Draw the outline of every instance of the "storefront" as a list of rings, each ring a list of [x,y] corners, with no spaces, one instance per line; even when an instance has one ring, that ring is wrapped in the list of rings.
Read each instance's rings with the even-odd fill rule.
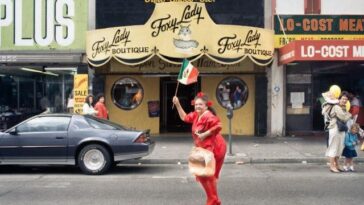
[[[327,91],[331,85],[339,85],[341,89],[349,92],[359,97],[364,95],[363,89],[364,81],[363,65],[364,59],[364,41],[360,40],[332,40],[328,41],[293,41],[286,46],[280,49],[280,62],[287,65],[287,131],[323,131],[324,126],[321,113],[321,106],[322,100],[321,93]]]
[[[287,134],[303,134],[322,133],[324,125],[321,113],[322,93],[328,90],[331,85],[339,85],[342,89],[352,93],[363,99],[364,95],[363,84],[364,74],[363,70],[364,56],[364,43],[363,30],[364,32],[363,16],[359,15],[281,15],[275,17],[275,47],[279,49],[279,63],[285,71],[286,89],[286,128]]]
[[[155,4],[154,11],[147,22],[143,25],[107,28],[88,32],[86,50],[89,63],[95,67],[95,79],[104,78],[104,86],[101,91],[105,93],[107,106],[109,110],[110,120],[139,129],[151,129],[151,133],[178,132],[187,132],[191,129],[178,118],[177,110],[172,110],[171,100],[175,93],[177,82],[177,76],[183,59],[188,59],[199,69],[200,73],[198,82],[187,86],[180,85],[177,93],[183,106],[187,112],[192,110],[191,101],[198,91],[202,91],[208,94],[223,124],[227,125],[226,108],[231,105],[234,109],[234,115],[232,127],[233,134],[242,135],[253,135],[264,129],[259,123],[266,122],[266,103],[267,91],[266,68],[272,62],[273,52],[273,33],[269,30],[255,27],[251,27],[215,24],[211,19],[204,3],[196,3],[166,2]],[[229,126],[224,126],[222,132],[226,135]],[[256,104],[265,108],[259,110]]]
[[[52,112],[63,112],[67,111],[67,107],[68,99],[72,97],[73,82],[74,74],[82,72],[88,73],[87,62],[84,61],[85,49],[85,42],[84,38],[87,28],[87,5],[74,1],[65,1],[61,2],[49,1],[2,1],[0,4],[0,13],[2,17],[0,23],[0,130],[5,129],[27,118],[45,111]]]

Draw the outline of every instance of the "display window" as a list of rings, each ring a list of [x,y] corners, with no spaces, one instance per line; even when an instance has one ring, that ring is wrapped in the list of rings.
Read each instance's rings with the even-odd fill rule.
[[[224,79],[218,84],[216,91],[216,93],[217,99],[220,105],[226,109],[230,107],[234,109],[238,109],[242,107],[246,102],[248,98],[248,88],[246,84],[242,79],[235,77],[228,77]]]
[[[6,67],[0,67],[0,130],[5,130],[22,121],[28,118],[41,113],[62,113],[67,112],[67,99],[72,95],[73,81],[74,77],[73,75],[75,71],[71,70],[55,70],[51,72],[45,72],[40,68]]]
[[[126,110],[130,110],[134,109],[140,105],[143,99],[144,95],[144,91],[140,83],[134,79],[130,78],[123,78],[115,82],[112,89],[112,95],[113,103],[120,108]]]

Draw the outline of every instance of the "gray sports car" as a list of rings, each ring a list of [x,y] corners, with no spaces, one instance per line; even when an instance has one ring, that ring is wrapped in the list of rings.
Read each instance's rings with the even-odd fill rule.
[[[150,138],[149,131],[138,131],[129,129],[109,121],[90,116],[66,114],[46,114],[33,117],[9,129],[4,132],[0,132],[0,165],[36,165],[45,164],[49,165],[54,164],[61,165],[77,165],[85,174],[101,174],[107,171],[110,167],[116,163],[124,160],[141,158],[148,155],[153,151],[155,144]]]

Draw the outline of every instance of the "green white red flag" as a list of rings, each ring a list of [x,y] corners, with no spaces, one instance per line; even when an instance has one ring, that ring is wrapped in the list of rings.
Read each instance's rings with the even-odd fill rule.
[[[183,84],[186,85],[197,82],[199,73],[198,69],[191,64],[191,62],[186,59],[184,59],[180,70],[179,73],[178,77],[178,81]]]

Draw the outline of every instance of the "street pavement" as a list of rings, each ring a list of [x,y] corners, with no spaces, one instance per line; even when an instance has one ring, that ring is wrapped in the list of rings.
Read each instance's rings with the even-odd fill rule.
[[[73,205],[79,204],[142,205],[195,205],[204,204],[205,197],[203,191],[188,170],[186,159],[192,146],[191,137],[187,134],[166,136],[153,136],[157,146],[152,154],[139,160],[128,161],[120,164],[102,176],[94,176],[84,175],[77,167],[69,166],[0,166],[0,205],[4,204],[19,205],[25,204],[30,205],[62,204]],[[326,146],[325,138],[320,136],[271,138],[267,137],[251,137],[233,136],[232,150],[233,156],[227,155],[219,181],[219,191],[222,202],[226,205],[302,205],[352,205],[361,204],[364,200],[363,190],[364,158],[362,151],[358,151],[359,157],[355,159],[356,163],[356,172],[340,173],[330,173],[324,155]]]
[[[95,205],[103,204],[108,205],[203,205],[205,201],[204,191],[189,172],[187,164],[167,164],[163,165],[151,164],[147,165],[131,164],[121,164],[104,175],[98,176],[83,175],[76,167],[35,167],[1,166],[0,173],[0,205],[78,205],[82,204]],[[222,169],[221,176],[218,183],[219,195],[224,205],[347,205],[354,205],[363,204],[364,199],[363,190],[363,182],[364,164],[356,164],[357,172],[343,173],[331,173],[325,164],[279,164],[225,164]]]
[[[228,136],[225,136],[227,144],[227,155],[224,162],[229,164],[254,163],[326,163],[327,159],[325,158],[326,142],[326,136],[318,136],[274,137],[260,137],[238,136],[232,136],[232,141],[231,152],[229,147]],[[193,145],[192,139],[190,134],[169,134],[152,136],[152,139],[156,141],[156,146],[154,151],[148,156],[136,161],[128,162],[126,163],[157,164],[170,164],[187,163],[187,158]],[[357,148],[358,157],[354,159],[357,162],[364,162],[364,152]]]

